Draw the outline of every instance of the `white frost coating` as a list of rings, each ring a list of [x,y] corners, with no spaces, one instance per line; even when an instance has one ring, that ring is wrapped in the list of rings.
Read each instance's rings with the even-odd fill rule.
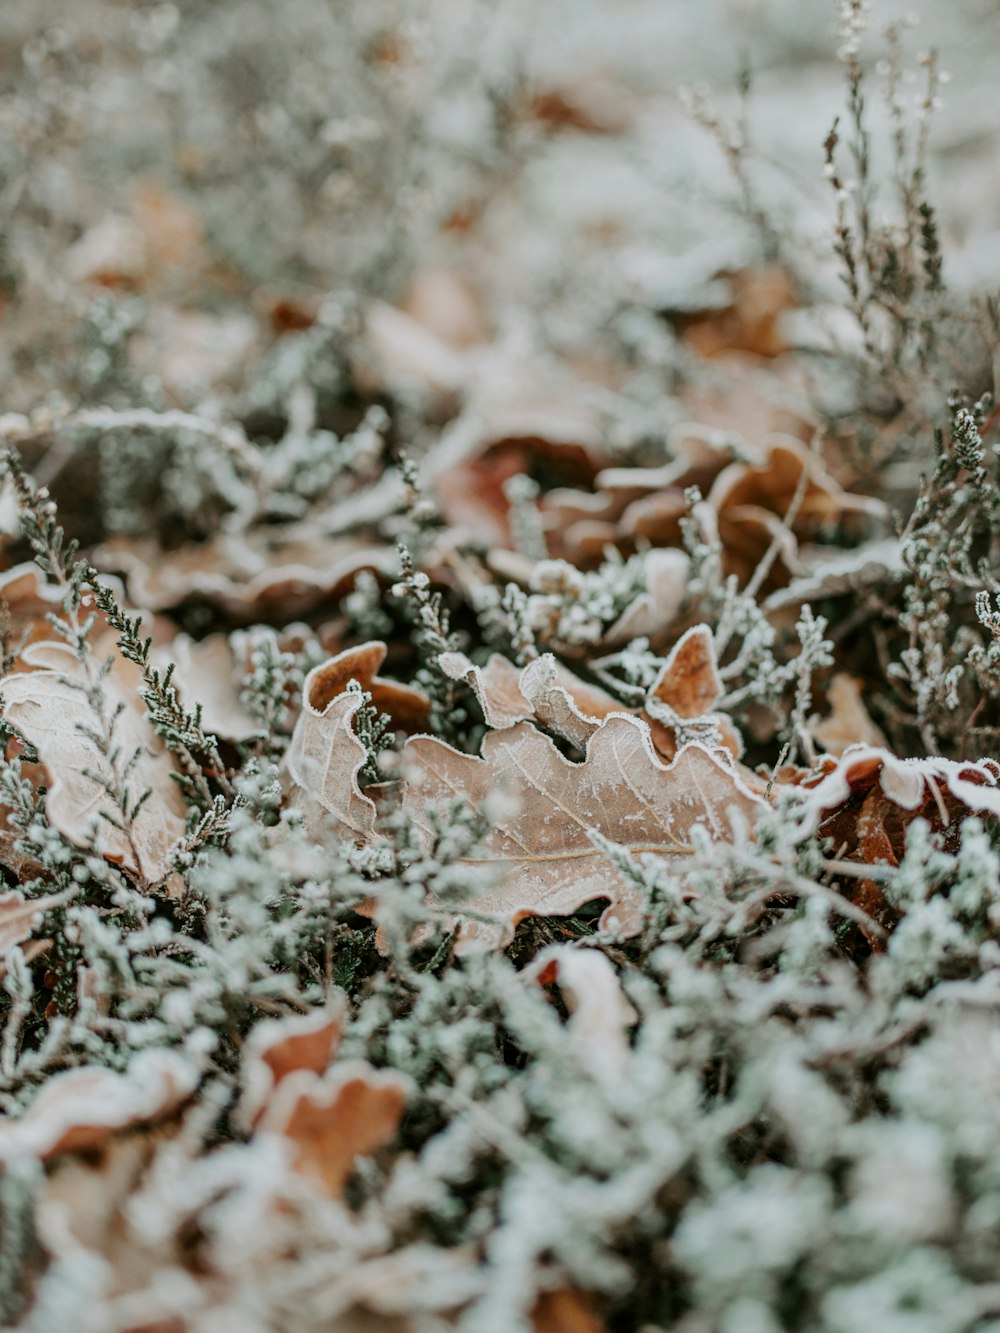
[[[850,775],[867,766],[878,765],[878,780],[887,798],[904,809],[915,810],[923,804],[929,787],[939,784],[972,812],[1000,815],[1000,765],[989,759],[965,762],[935,757],[920,759],[900,759],[885,748],[861,745],[846,749],[835,768],[813,788],[801,792],[802,814],[797,836],[806,837],[819,826],[825,813],[835,810],[847,800],[851,792]]]
[[[109,1133],[129,1125],[147,1123],[173,1110],[195,1091],[198,1081],[197,1070],[174,1051],[153,1049],[137,1054],[123,1074],[104,1067],[88,1066],[65,1071],[51,1077],[21,1117],[0,1119],[0,1160],[9,1161],[24,1155],[44,1159],[63,1150],[91,1146]]]

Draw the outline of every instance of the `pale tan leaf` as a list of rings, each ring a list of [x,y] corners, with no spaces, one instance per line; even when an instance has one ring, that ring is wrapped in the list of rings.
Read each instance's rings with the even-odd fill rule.
[[[639,636],[653,636],[667,628],[677,616],[686,595],[689,569],[687,557],[677,549],[653,549],[646,556],[646,589],[605,633],[603,643],[610,646],[627,642]]]
[[[49,642],[32,645],[24,654],[25,663],[41,668],[9,675],[0,683],[5,717],[27,737],[50,775],[45,809],[50,823],[74,844],[85,845],[94,833],[96,848],[108,859],[127,866],[153,884],[170,871],[172,850],[185,833],[184,802],[179,786],[173,781],[174,763],[153,730],[138,692],[141,678],[138,668],[118,656],[102,684],[107,715],[121,708],[112,737],[122,756],[115,767],[80,729],[98,730],[98,723],[80,686],[87,680],[85,667],[67,645]],[[104,810],[120,820],[103,785],[91,774],[99,774],[116,787],[122,786],[123,768],[137,749],[142,753],[127,778],[132,803],[148,788],[151,792],[131,824],[131,837],[101,815]]]
[[[631,716],[611,715],[593,732],[582,764],[566,760],[550,739],[527,723],[486,735],[481,758],[460,753],[431,737],[413,737],[404,748],[405,807],[417,826],[429,833],[428,810],[434,803],[460,799],[480,811],[492,793],[501,792],[516,803],[516,813],[490,829],[477,851],[462,860],[482,878],[481,891],[468,899],[467,908],[498,918],[498,927],[470,921],[463,926],[462,946],[478,939],[492,945],[509,939],[517,921],[530,914],[568,915],[595,898],[611,899],[601,923],[622,933],[636,932],[640,921],[640,897],[590,837],[591,830],[636,852],[680,857],[690,850],[688,839],[693,824],[704,824],[713,837],[725,838],[731,833],[730,809],[734,807],[750,818],[760,802],[721,755],[698,745],[687,746],[668,767],[657,758],[647,725]]]
[[[813,726],[812,735],[829,753],[840,755],[852,744],[886,746],[886,738],[869,714],[862,697],[858,681],[849,675],[839,672],[833,676],[827,693],[831,709],[830,715]]]
[[[533,720],[575,745],[582,746],[604,718],[613,712],[626,712],[625,706],[601,689],[583,681],[550,654],[543,654],[520,671],[509,660],[494,653],[484,667],[477,667],[465,654],[453,652],[440,655],[440,665],[452,679],[465,681],[475,693],[487,725],[495,729],[504,729],[526,720]]]
[[[92,1148],[103,1142],[111,1133],[128,1126],[151,1123],[173,1112],[196,1090],[199,1073],[176,1052],[165,1050],[150,1050],[139,1053],[122,1073],[100,1066],[85,1066],[52,1075],[20,1118],[0,1117],[0,1162],[27,1154],[45,1160],[60,1153]]]
[[[582,680],[550,654],[544,654],[528,664],[521,674],[521,689],[533,708],[535,718],[551,732],[581,748],[604,719],[612,714],[628,712],[623,704],[605,691]]]
[[[240,697],[241,672],[227,634],[214,633],[199,641],[194,641],[184,634],[179,634],[167,648],[155,654],[158,664],[164,667],[171,661],[174,665],[173,681],[183,702],[191,709],[197,704],[202,707],[202,723],[205,731],[217,737],[239,742],[261,734],[261,724],[249,714]]]
[[[14,946],[29,939],[43,914],[51,908],[68,901],[70,894],[63,894],[27,899],[18,890],[11,890],[0,894],[0,957],[4,956]]]
[[[353,719],[363,701],[361,693],[349,691],[332,696],[326,691],[328,662],[316,668],[306,677],[302,710],[296,722],[286,758],[286,767],[308,819],[315,819],[324,810],[344,829],[363,839],[374,834],[376,807],[361,791],[357,776],[367,760],[367,750],[354,732]]]
[[[521,674],[516,666],[500,654],[492,654],[484,668],[477,666],[463,653],[455,651],[441,654],[438,660],[442,670],[453,680],[464,682],[473,690],[488,726],[495,729],[507,728],[532,717],[534,710],[521,688]]]

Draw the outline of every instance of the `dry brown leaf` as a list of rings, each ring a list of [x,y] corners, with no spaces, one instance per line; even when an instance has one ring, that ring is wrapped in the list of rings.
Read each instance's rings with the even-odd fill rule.
[[[956,840],[962,816],[969,812],[1000,817],[1000,765],[995,761],[962,762],[938,758],[901,760],[883,748],[859,746],[848,749],[838,761],[828,760],[821,778],[802,784],[806,789],[797,837],[814,832],[830,840],[840,860],[867,865],[898,865],[904,853],[907,829],[914,819],[922,816],[948,843]],[[850,881],[845,892],[886,932],[899,920],[898,910],[887,900],[878,879],[860,878]],[[884,948],[884,934],[866,928],[864,932],[875,948]]]
[[[684,336],[703,357],[714,357],[723,352],[737,350],[768,358],[776,357],[788,349],[780,330],[780,316],[794,304],[794,289],[786,272],[776,265],[739,272],[728,276],[732,299],[727,306],[675,320]]]
[[[441,654],[441,666],[453,679],[466,681],[475,694],[488,726],[497,730],[511,727],[522,721],[532,721],[581,749],[606,717],[617,713],[638,717],[649,724],[655,748],[665,757],[672,758],[678,750],[674,729],[661,718],[652,716],[647,710],[630,708],[599,687],[585,682],[550,654],[541,655],[519,671],[508,659],[494,653],[484,667],[477,667],[464,653]],[[726,749],[737,759],[743,754],[743,740],[726,715],[709,712],[722,694],[711,633],[705,626],[695,626],[681,637],[651,688],[650,697],[672,709],[680,719],[701,718],[716,725]]]
[[[737,443],[730,432],[712,429],[697,423],[681,423],[669,432],[668,449],[672,461],[658,468],[618,467],[604,469],[595,480],[596,493],[554,489],[539,500],[551,553],[587,566],[599,560],[609,544],[631,553],[640,541],[666,546],[680,546],[680,520],[687,508],[685,489],[696,486],[706,494],[719,473],[737,457],[757,456],[751,447]]]
[[[451,679],[464,682],[473,690],[487,725],[494,729],[503,729],[532,718],[534,709],[521,688],[521,671],[505,657],[494,652],[483,667],[476,666],[464,653],[455,651],[441,654],[439,660],[440,667]]]
[[[368,1155],[387,1144],[395,1135],[411,1088],[407,1079],[392,1071],[378,1071],[362,1062],[344,1062],[322,1079],[307,1069],[287,1074],[278,1084],[257,1121],[257,1132],[278,1132],[292,1143],[294,1169],[318,1184],[332,1197],[338,1199],[358,1157]]]
[[[774,539],[784,542],[781,557],[785,569],[775,572],[775,582],[786,581],[795,563],[796,540],[822,526],[852,516],[873,518],[886,512],[880,501],[845,491],[810,450],[793,436],[772,436],[761,463],[732,463],[715,479],[707,501],[715,509],[727,567],[744,581],[750,577]],[[786,529],[784,519],[790,514],[804,471],[807,479],[796,511]]]
[[[813,726],[812,733],[815,740],[831,754],[840,755],[851,745],[860,744],[879,747],[886,746],[886,738],[869,714],[862,697],[859,680],[839,671],[833,677],[828,689],[828,698],[831,708],[830,715]]]
[[[605,633],[601,646],[612,646],[628,642],[637,637],[655,637],[667,629],[675,620],[687,594],[689,563],[682,551],[671,549],[655,549],[648,552],[645,561],[647,587]]]
[[[355,679],[367,691],[371,693],[374,706],[391,717],[400,729],[408,731],[418,730],[426,724],[431,702],[421,690],[382,677],[377,674],[388,653],[386,643],[379,641],[370,641],[344,650],[314,670],[310,675],[306,697],[313,708],[322,711],[328,702],[345,691],[351,679]]]
[[[798,552],[799,562],[808,571],[795,579],[786,587],[770,592],[763,605],[767,612],[799,607],[806,602],[814,604],[820,600],[854,593],[880,585],[884,588],[900,581],[906,572],[901,541],[896,537],[867,542],[851,550],[822,546],[800,547]]]
[[[3,715],[33,744],[50,777],[46,801],[47,818],[69,841],[85,846],[92,831],[100,854],[129,868],[149,884],[160,880],[170,871],[172,850],[185,833],[184,802],[179,786],[173,781],[174,765],[151,726],[138,692],[141,677],[138,668],[118,656],[102,684],[108,715],[121,706],[113,737],[125,764],[137,749],[142,752],[128,778],[133,802],[148,788],[152,792],[131,823],[131,837],[100,815],[104,809],[118,817],[101,785],[91,774],[98,774],[117,786],[120,777],[80,728],[95,729],[96,722],[79,685],[86,680],[85,668],[66,644],[38,643],[25,650],[24,662],[38,669],[10,674],[0,684],[4,701]]]
[[[6,603],[9,619],[11,644],[15,647],[42,641],[52,641],[53,630],[46,617],[60,609],[63,597],[62,589],[49,582],[34,562],[16,565],[0,574],[0,598]],[[98,613],[93,633],[98,636],[107,625],[102,614]],[[116,594],[120,591],[120,585],[116,579],[113,584]]]
[[[237,620],[264,619],[279,613],[285,622],[350,591],[360,570],[390,575],[396,571],[393,551],[351,538],[269,539],[263,531],[248,534],[226,533],[200,544],[191,544],[165,554],[155,542],[121,539],[106,542],[93,555],[100,568],[124,570],[132,603],[155,611],[176,607],[193,598],[205,601]]]
[[[280,1083],[291,1074],[303,1071],[319,1076],[325,1072],[339,1043],[343,1028],[343,1007],[335,1004],[327,1008],[278,1020],[264,1020],[256,1025],[247,1040],[242,1053],[242,1080],[244,1090],[238,1113],[239,1122],[247,1129],[258,1120]]]
[[[429,456],[423,472],[434,487],[442,513],[448,524],[476,534],[477,539],[496,545],[509,545],[508,502],[503,484],[517,473],[531,473],[539,461],[544,462],[549,485],[588,489],[605,461],[604,436],[599,417],[586,404],[580,383],[564,375],[543,381],[536,369],[497,356],[474,386],[461,414],[451,423]]]
[[[516,812],[490,829],[479,849],[463,861],[486,876],[481,892],[467,901],[470,908],[499,919],[498,927],[466,921],[460,944],[499,944],[511,939],[515,923],[529,915],[568,915],[595,898],[609,898],[601,925],[627,934],[640,927],[640,897],[589,836],[589,829],[638,853],[646,851],[668,856],[684,855],[689,849],[688,836],[693,825],[702,822],[715,838],[729,835],[731,806],[750,818],[760,802],[722,757],[698,745],[687,746],[668,767],[659,762],[646,724],[625,715],[608,717],[591,735],[583,763],[569,763],[548,738],[527,723],[485,736],[482,758],[462,754],[432,737],[413,737],[404,748],[405,806],[417,827],[430,832],[426,814],[433,803],[461,798],[473,809],[482,810],[491,793],[501,792],[516,803]]]
[[[604,719],[613,714],[628,711],[622,703],[600,688],[583,681],[550,654],[543,654],[525,667],[521,675],[521,690],[532,706],[535,718],[547,729],[578,747],[582,747]]]
[[[680,717],[687,720],[708,714],[722,695],[722,683],[719,676],[713,636],[707,625],[695,625],[679,639],[650,689],[650,696],[662,702]]]
[[[727,715],[711,711],[724,694],[711,630],[706,625],[696,625],[687,630],[675,644],[648,693],[646,705],[655,744],[661,754],[671,758],[678,750],[676,723],[698,719],[713,726],[724,746],[736,760],[745,752],[742,737]]]
[[[555,1291],[544,1293],[538,1300],[531,1314],[533,1333],[606,1333],[607,1326],[595,1313],[591,1299],[585,1293],[573,1288],[562,1288]]]
[[[1000,816],[1000,763],[991,759],[964,762],[935,757],[919,759],[900,759],[886,749],[868,746],[849,749],[830,771],[825,772],[820,780],[809,786],[803,814],[803,827],[810,831],[841,807],[854,794],[861,790],[867,792],[876,781],[887,799],[904,810],[915,811],[925,803],[929,794],[946,794],[973,813]]]
[[[241,674],[228,635],[216,633],[196,642],[184,634],[178,635],[169,646],[154,654],[158,663],[164,669],[171,662],[174,666],[173,681],[183,702],[189,707],[201,705],[204,730],[222,739],[240,742],[261,734],[261,724],[248,713],[240,698]]]
[[[19,1118],[0,1117],[0,1162],[24,1155],[46,1160],[59,1154],[97,1147],[114,1132],[129,1126],[149,1124],[171,1114],[192,1095],[199,1081],[197,1071],[174,1051],[152,1049],[138,1053],[123,1073],[95,1065],[71,1069],[51,1076]]]
[[[476,666],[462,653],[441,654],[440,665],[452,679],[465,681],[474,691],[488,726],[497,730],[513,726],[519,721],[534,720],[562,738],[582,747],[603,718],[614,712],[628,712],[625,706],[604,691],[581,680],[551,654],[543,654],[519,671],[508,659],[494,653],[483,668]]]
[[[321,821],[323,810],[333,817],[342,829],[365,840],[374,834],[376,810],[374,803],[359,789],[358,776],[368,757],[366,749],[355,733],[352,720],[364,701],[361,693],[349,691],[332,697],[323,685],[324,666],[320,665],[306,677],[302,710],[296,722],[285,761],[289,776],[297,789],[296,797],[310,823]]]

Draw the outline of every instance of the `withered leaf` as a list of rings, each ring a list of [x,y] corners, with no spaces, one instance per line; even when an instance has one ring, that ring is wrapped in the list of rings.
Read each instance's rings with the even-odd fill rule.
[[[303,1071],[319,1075],[324,1073],[340,1040],[343,1024],[343,1013],[340,1006],[334,1006],[279,1020],[264,1020],[255,1026],[244,1047],[242,1061],[244,1093],[239,1106],[239,1120],[246,1128],[258,1119],[277,1088],[287,1076]]]
[[[727,564],[743,580],[750,576],[774,539],[782,543],[781,556],[787,569],[796,563],[796,540],[822,526],[851,516],[874,518],[885,513],[884,505],[878,500],[845,491],[828,471],[820,459],[795,437],[776,435],[769,440],[766,455],[760,462],[733,462],[718,475],[708,495],[708,503],[715,508]],[[788,528],[783,526],[805,473],[805,481],[798,507]]]
[[[510,727],[521,721],[533,720],[577,746],[582,746],[604,718],[614,712],[628,711],[623,704],[605,691],[582,680],[550,654],[543,654],[519,671],[509,660],[494,653],[483,668],[476,666],[462,653],[441,654],[440,665],[452,678],[464,680],[473,689],[488,725],[496,730]]]
[[[108,541],[93,554],[98,567],[124,570],[132,602],[155,611],[173,608],[190,599],[203,600],[238,619],[267,619],[278,611],[285,620],[311,610],[318,602],[333,599],[348,592],[362,569],[386,574],[395,569],[390,549],[348,538],[328,538],[312,533],[272,540],[265,533],[251,529],[245,532],[225,532],[202,544],[191,543],[166,554],[153,541],[118,539]],[[358,503],[352,507],[361,522]]]
[[[653,637],[668,628],[679,612],[687,592],[689,571],[687,558],[681,551],[672,549],[652,549],[646,556],[646,588],[608,630],[604,636],[603,643],[609,646],[628,642],[632,639],[641,636]]]
[[[30,938],[34,929],[42,915],[48,910],[68,900],[68,893],[27,899],[19,891],[11,890],[0,894],[0,959],[16,945]]]
[[[189,707],[200,704],[202,723],[206,731],[218,737],[239,742],[260,734],[262,725],[248,713],[240,698],[241,673],[228,635],[217,632],[195,642],[184,634],[177,635],[167,649],[156,655],[164,668],[171,662],[175,665],[173,680],[184,703]]]
[[[312,707],[321,711],[329,701],[346,690],[350,681],[354,679],[371,694],[373,706],[391,717],[398,727],[405,730],[417,730],[425,724],[430,711],[430,700],[420,690],[382,677],[377,674],[387,655],[388,649],[383,641],[370,641],[342,651],[315,669],[310,675],[306,695]]]
[[[462,859],[486,878],[480,893],[468,900],[470,909],[498,918],[498,927],[466,921],[461,942],[501,943],[511,937],[514,925],[526,915],[568,915],[595,898],[611,899],[601,923],[622,933],[636,932],[640,921],[640,897],[590,837],[591,830],[638,853],[653,852],[672,857],[688,853],[691,826],[703,823],[714,838],[728,837],[732,807],[750,818],[760,802],[721,756],[695,744],[685,747],[668,767],[657,758],[647,725],[632,717],[613,715],[604,720],[589,739],[585,761],[577,765],[565,759],[551,740],[527,723],[486,735],[481,758],[462,754],[432,737],[413,737],[404,749],[405,806],[417,827],[429,832],[428,811],[432,804],[457,798],[480,810],[492,792],[503,792],[517,807],[508,819],[492,827],[476,852]]]
[[[851,745],[861,744],[879,747],[886,744],[885,736],[870,716],[863,700],[858,680],[842,671],[833,676],[827,693],[831,709],[830,715],[813,726],[812,735],[831,754],[840,755]]]
[[[574,1288],[567,1287],[545,1293],[540,1297],[531,1313],[533,1333],[606,1333],[607,1325],[595,1313],[591,1299],[584,1293]]]
[[[198,1083],[198,1071],[173,1050],[150,1050],[138,1053],[123,1073],[100,1066],[87,1066],[68,1070],[51,1076],[20,1118],[0,1117],[0,1162],[27,1154],[45,1160],[63,1153],[96,1147],[115,1131],[131,1125],[148,1124],[175,1111],[194,1091]]]
[[[362,839],[374,834],[376,806],[361,790],[357,778],[368,757],[365,747],[355,733],[352,720],[364,701],[360,692],[347,691],[331,698],[323,688],[323,665],[314,669],[306,678],[302,711],[297,719],[285,761],[288,774],[297,789],[296,799],[305,811],[307,821],[314,822],[326,811],[345,830]]]
[[[953,839],[964,812],[1000,816],[1000,765],[991,759],[965,763],[935,757],[902,761],[883,748],[863,745],[850,747],[804,795],[799,835],[815,831],[831,840],[841,860],[867,865],[898,865],[904,853],[907,828],[917,816],[926,818],[935,831]],[[847,887],[850,898],[887,931],[899,920],[899,912],[889,903],[877,878],[858,878]],[[876,949],[885,947],[881,933],[864,929]]]
[[[411,1088],[408,1080],[395,1072],[376,1070],[363,1062],[344,1062],[323,1078],[306,1069],[287,1074],[278,1084],[257,1122],[257,1132],[279,1132],[292,1143],[294,1169],[319,1184],[331,1197],[339,1198],[357,1157],[374,1152],[394,1138]]]
[[[73,843],[86,844],[92,832],[101,855],[128,867],[152,884],[170,871],[172,849],[185,833],[183,796],[172,778],[174,763],[151,727],[139,693],[139,669],[118,656],[102,684],[107,716],[120,709],[112,738],[122,757],[116,767],[83,731],[94,731],[98,724],[80,685],[85,682],[85,667],[65,644],[45,642],[30,646],[24,654],[24,662],[41,669],[13,673],[0,682],[4,703],[3,715],[31,741],[50,776],[45,810],[51,824]],[[120,788],[125,766],[137,750],[140,756],[127,777],[133,803],[148,789],[151,793],[132,821],[131,835],[102,816],[102,810],[119,819],[99,778]]]
[[[711,710],[722,694],[722,683],[719,675],[712,633],[706,625],[695,625],[679,639],[650,689],[650,695],[666,705],[681,718],[688,719],[703,716]]]

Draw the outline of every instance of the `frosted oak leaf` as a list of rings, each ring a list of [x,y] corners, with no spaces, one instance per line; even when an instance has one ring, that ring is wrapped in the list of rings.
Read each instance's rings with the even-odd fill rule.
[[[681,858],[689,852],[692,826],[702,824],[714,838],[729,838],[734,810],[751,820],[760,802],[724,757],[697,744],[686,746],[668,766],[656,756],[647,726],[630,716],[614,715],[606,718],[590,737],[583,763],[568,762],[550,739],[526,723],[486,735],[481,758],[462,754],[432,737],[413,737],[404,749],[405,807],[418,829],[430,836],[429,809],[459,797],[473,809],[481,809],[494,792],[513,798],[514,813],[491,829],[475,851],[463,858],[478,889],[464,906],[497,922],[464,921],[458,948],[508,943],[517,922],[530,915],[568,915],[593,899],[610,899],[600,924],[623,935],[639,931],[642,899],[591,837],[593,832],[634,852]]]
[[[302,711],[296,723],[287,756],[287,770],[298,791],[298,802],[304,806],[307,819],[314,823],[322,810],[333,816],[342,828],[364,839],[374,834],[376,807],[361,791],[358,776],[369,755],[354,730],[354,719],[364,700],[361,694],[347,688],[353,678],[371,693],[374,706],[388,713],[404,729],[419,726],[426,718],[430,702],[419,690],[380,677],[377,672],[387,653],[386,644],[375,641],[346,650],[310,671],[304,684]]]

